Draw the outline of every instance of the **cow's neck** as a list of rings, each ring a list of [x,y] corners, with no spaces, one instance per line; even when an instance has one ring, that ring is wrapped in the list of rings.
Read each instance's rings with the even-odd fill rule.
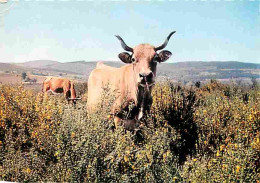
[[[142,118],[144,112],[144,108],[146,108],[145,103],[148,100],[146,99],[150,99],[151,95],[151,89],[154,84],[155,83],[150,84],[146,83],[145,85],[139,83],[141,82],[136,79],[137,74],[135,70],[134,64],[130,64],[132,68],[130,73],[129,74],[134,77],[131,78],[134,78],[129,81],[134,82],[130,85],[134,87],[135,95],[134,93],[134,98],[136,106],[137,107],[139,111],[137,117],[138,120]]]
[[[124,77],[119,79],[119,82],[121,86],[121,92],[123,92],[122,95],[123,96],[127,97],[128,102],[130,100],[137,104],[138,90],[138,85],[134,69],[133,64],[129,64],[125,66],[123,66],[121,71],[123,72]],[[121,85],[122,84],[124,85]]]

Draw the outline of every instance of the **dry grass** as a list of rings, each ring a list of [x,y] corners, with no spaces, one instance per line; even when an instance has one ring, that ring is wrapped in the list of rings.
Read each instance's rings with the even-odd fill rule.
[[[20,75],[10,74],[4,73],[0,73],[0,83],[3,84],[14,84],[21,83],[21,79]]]

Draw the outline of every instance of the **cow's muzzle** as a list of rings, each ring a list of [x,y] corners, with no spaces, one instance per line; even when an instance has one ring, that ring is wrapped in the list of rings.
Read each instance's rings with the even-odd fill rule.
[[[141,83],[152,83],[154,79],[154,76],[153,72],[149,72],[147,73],[139,73],[139,78],[140,76]]]
[[[147,72],[149,73],[139,73],[139,76],[142,78],[149,78],[153,77],[153,73],[151,72]]]

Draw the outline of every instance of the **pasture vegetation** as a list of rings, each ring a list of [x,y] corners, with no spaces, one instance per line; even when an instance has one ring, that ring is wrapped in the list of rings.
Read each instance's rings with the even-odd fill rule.
[[[26,89],[21,86],[0,85],[0,180],[13,181],[90,182],[258,182],[260,173],[259,165],[260,145],[259,97],[260,91],[259,86],[248,88],[237,86],[232,84],[224,85],[213,80],[200,88],[185,88],[166,81],[157,83],[152,93],[153,97],[153,104],[150,111],[140,123],[140,130],[133,132],[126,131],[121,127],[115,130],[111,130],[114,122],[108,119],[109,106],[100,104],[98,113],[88,117],[86,111],[86,101],[79,102],[76,106],[68,105],[63,97],[44,95],[31,89]],[[80,85],[77,93],[85,94],[85,85]],[[104,94],[104,101],[109,101]]]

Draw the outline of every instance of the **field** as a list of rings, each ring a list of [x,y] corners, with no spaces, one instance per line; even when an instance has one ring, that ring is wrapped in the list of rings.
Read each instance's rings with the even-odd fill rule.
[[[78,92],[84,99],[75,106],[68,105],[62,96],[44,95],[36,90],[19,85],[0,84],[0,180],[22,182],[26,181],[33,182],[37,181],[74,182],[258,182],[260,173],[259,164],[260,147],[259,134],[260,120],[259,99],[260,89],[258,85],[250,86],[239,86],[233,83],[222,84],[213,79],[209,83],[196,87],[186,87],[174,84],[169,81],[158,82],[153,91],[153,105],[150,112],[141,120],[139,129],[134,132],[125,131],[123,127],[111,131],[113,123],[108,116],[108,106],[100,103],[100,112],[87,118],[86,107],[86,84],[77,84],[76,88]],[[105,94],[103,101],[110,101]]]
[[[3,84],[16,84],[20,82],[21,82],[21,78],[20,75],[9,74],[5,73],[0,73],[0,83]]]

